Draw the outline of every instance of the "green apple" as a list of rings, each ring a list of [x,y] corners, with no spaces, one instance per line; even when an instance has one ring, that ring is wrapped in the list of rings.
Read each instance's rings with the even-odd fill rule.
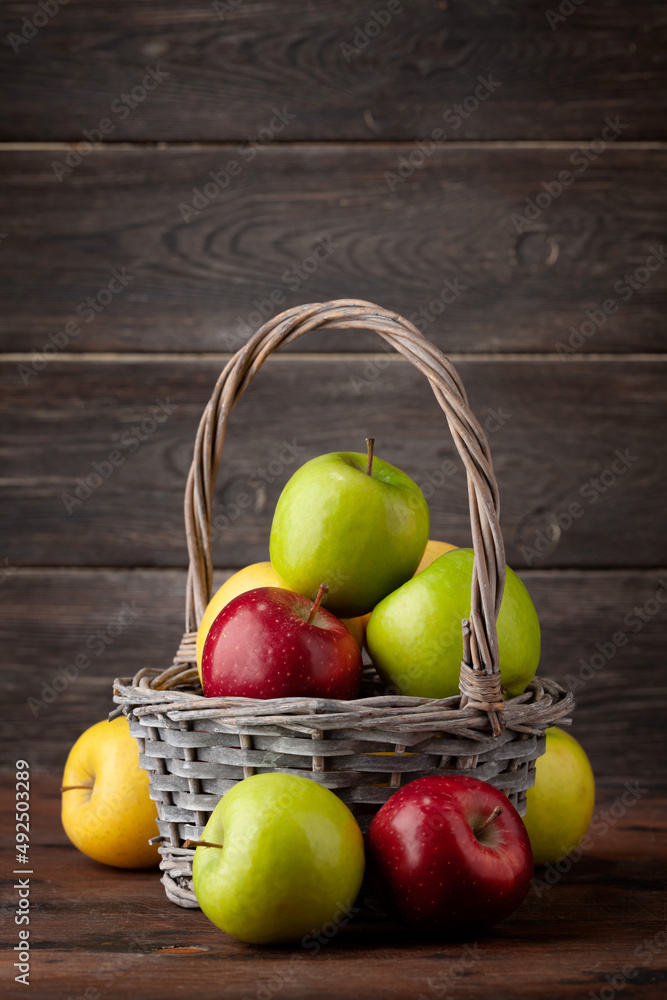
[[[469,617],[474,550],[461,548],[446,553],[378,604],[371,616],[367,630],[367,646],[374,664],[384,682],[396,687],[400,693],[413,696],[443,698],[457,694],[462,656],[462,619]],[[540,627],[536,611],[526,588],[509,566],[498,621],[498,634],[501,683],[505,693],[512,696],[522,693],[535,674],[540,659]]]
[[[551,727],[546,730],[546,751],[536,762],[535,784],[527,793],[527,805],[524,823],[528,831],[535,864],[540,865],[556,862],[574,850],[588,829],[593,813],[595,798],[595,783],[592,768],[583,748],[575,738],[562,729]]]
[[[283,773],[266,773],[245,778],[224,795],[210,817],[201,840],[221,847],[197,846],[193,866],[194,891],[205,916],[228,934],[249,944],[298,942],[311,932],[318,933],[326,923],[342,921],[358,895],[364,871],[363,837],[355,818],[345,804],[329,790],[310,779]]]
[[[276,571],[292,590],[313,599],[323,581],[330,587],[325,607],[339,617],[349,618],[366,614],[384,597],[410,578],[416,570],[428,541],[429,517],[427,502],[418,486],[404,472],[375,457],[368,472],[369,457],[359,453],[330,453],[307,462],[288,481],[278,501],[271,529],[270,546],[271,561]]]

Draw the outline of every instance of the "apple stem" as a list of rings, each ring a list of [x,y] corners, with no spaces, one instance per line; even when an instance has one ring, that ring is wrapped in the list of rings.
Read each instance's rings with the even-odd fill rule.
[[[366,438],[367,452],[367,467],[366,472],[368,476],[372,476],[373,457],[374,449],[374,443],[375,439],[371,437]]]
[[[89,790],[93,788],[93,785],[79,785],[77,786],[61,786],[60,791],[63,792],[70,790],[83,789]]]
[[[326,583],[322,582],[319,587],[316,597],[306,623],[310,624],[319,609],[323,597],[328,593],[329,589],[328,585]]]
[[[185,848],[194,847],[205,847],[222,849],[224,845],[210,842],[202,840],[191,840],[189,839],[185,841],[184,846]]]
[[[474,830],[476,837],[493,823],[503,811],[502,807],[498,805],[493,810],[484,822]]]

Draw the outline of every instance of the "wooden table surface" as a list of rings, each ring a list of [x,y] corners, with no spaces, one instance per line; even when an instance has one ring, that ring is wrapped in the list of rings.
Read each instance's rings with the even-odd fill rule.
[[[667,912],[665,890],[666,831],[665,788],[643,784],[604,783],[591,829],[592,848],[562,874],[537,871],[538,880],[521,908],[494,932],[475,941],[423,943],[369,909],[324,944],[318,954],[298,946],[260,949],[236,942],[215,928],[199,911],[186,911],[166,901],[157,872],[122,872],[91,862],[69,844],[60,826],[58,779],[44,776],[31,781],[32,816],[30,941],[32,954],[29,992],[6,976],[5,997],[39,996],[93,1000],[129,995],[133,998],[179,997],[302,1000],[353,997],[358,1000],[404,997],[433,1000],[444,997],[541,998],[663,997],[667,972]],[[10,966],[18,931],[12,919],[17,892],[8,888],[2,932],[4,961]],[[13,782],[2,780],[3,849],[13,845],[13,825],[6,820],[13,803]]]

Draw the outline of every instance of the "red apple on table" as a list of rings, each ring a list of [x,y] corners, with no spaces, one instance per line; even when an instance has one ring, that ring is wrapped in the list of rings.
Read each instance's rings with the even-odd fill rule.
[[[444,775],[420,778],[404,786],[387,801],[371,822],[366,839],[368,863],[393,913],[404,923],[428,934],[459,934],[484,930],[508,916],[525,898],[531,883],[533,864],[529,838],[519,814],[502,792],[485,782],[467,776]]]
[[[202,681],[204,694],[209,697],[236,696],[264,699],[297,696],[343,699],[352,699],[358,696],[362,673],[361,650],[344,623],[319,605],[327,589],[323,584],[314,602],[296,593],[275,587],[262,587],[240,594],[224,607],[214,621],[205,642],[202,660]]]

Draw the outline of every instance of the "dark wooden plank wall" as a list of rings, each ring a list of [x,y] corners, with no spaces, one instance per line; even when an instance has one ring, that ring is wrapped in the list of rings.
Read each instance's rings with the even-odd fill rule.
[[[8,409],[0,439],[7,479],[0,501],[0,516],[7,531],[6,555],[12,564],[182,567],[186,562],[182,501],[197,425],[220,368],[221,360],[91,359],[54,360],[24,386],[18,371],[26,362],[5,362],[0,368],[0,388]],[[518,567],[648,567],[667,565],[667,541],[663,527],[667,488],[662,472],[665,450],[662,429],[667,421],[667,388],[664,362],[615,359],[602,360],[465,360],[458,365],[473,407],[485,425],[491,443],[502,499],[501,518],[510,562]],[[433,534],[464,546],[470,539],[465,477],[442,413],[423,376],[407,363],[382,354],[364,359],[355,355],[311,358],[279,356],[266,363],[232,416],[219,473],[215,515],[217,565],[236,566],[267,558],[270,523],[281,488],[299,464],[316,455],[342,447],[363,451],[365,435],[375,436],[377,453],[388,457],[414,477],[429,497]],[[243,509],[235,502],[242,493],[252,498]],[[108,456],[118,449],[121,463],[113,467]]]
[[[75,735],[108,710],[110,678],[169,661],[180,633],[186,560],[182,523],[182,495],[196,425],[219,369],[265,311],[340,296],[362,297],[411,315],[438,345],[455,356],[475,410],[487,426],[499,479],[508,556],[533,593],[544,627],[543,671],[576,681],[580,703],[575,726],[601,777],[659,779],[664,746],[665,441],[666,163],[665,7],[659,3],[589,0],[550,25],[544,2],[407,2],[365,46],[360,32],[386,3],[244,1],[222,5],[71,1],[35,29],[33,6],[8,1],[2,6],[0,76],[9,98],[0,103],[0,406],[1,640],[5,695],[16,712],[2,722],[2,745],[27,744],[36,769],[57,772]],[[324,450],[357,447],[373,431],[380,452],[424,483],[432,506],[433,534],[465,545],[469,538],[462,470],[439,479],[454,450],[428,387],[404,362],[388,358],[377,337],[351,332],[310,336],[267,365],[232,418],[217,498],[216,563],[221,574],[266,555],[272,505],[295,464]],[[97,655],[94,649],[124,600],[138,610],[135,622]],[[81,484],[119,446],[125,461],[87,496]],[[234,498],[248,489],[254,508],[235,515]],[[74,678],[66,669],[83,650],[91,662]],[[106,117],[104,143],[91,150],[81,141],[97,135]],[[481,77],[493,82],[493,94],[475,99]],[[574,502],[583,512],[568,524],[567,510]]]
[[[1,34],[9,50],[2,76],[14,97],[3,105],[0,137],[11,140],[76,140],[111,114],[114,140],[243,141],[270,122],[275,105],[295,115],[283,140],[409,140],[428,137],[435,126],[447,127],[448,139],[579,139],[596,137],[607,112],[627,116],[629,139],[667,138],[667,96],[664,55],[667,38],[667,16],[661,0],[589,0],[558,17],[559,4],[535,0],[403,0],[226,0],[196,3],[72,0],[38,29],[22,20],[34,11],[19,0],[7,0],[2,6]],[[141,84],[148,66],[170,74],[134,106],[123,104],[124,116],[110,104]],[[475,110],[443,120],[443,113],[474,95],[480,76],[500,86]]]
[[[0,345],[6,350],[41,350],[49,334],[62,335],[69,320],[81,330],[66,345],[70,351],[217,351],[235,349],[260,318],[301,302],[353,296],[379,302],[413,317],[428,336],[449,352],[559,352],[559,343],[582,352],[653,352],[662,350],[667,283],[662,246],[667,230],[667,207],[664,188],[667,159],[664,148],[626,148],[621,136],[615,145],[579,163],[581,144],[437,148],[414,170],[407,159],[420,150],[410,145],[271,145],[247,163],[232,146],[209,149],[109,149],[91,152],[58,181],[52,164],[65,164],[69,148],[0,152],[4,181],[0,195],[0,217],[8,234],[2,245],[3,281],[0,291]],[[300,351],[377,350],[378,340],[370,335],[328,333],[295,346]],[[114,270],[125,271],[127,283],[106,308],[92,314],[84,303],[106,289]],[[231,160],[240,166],[223,191],[210,175],[220,173]],[[542,184],[557,192],[565,169],[574,179],[553,201]],[[397,180],[402,163],[407,163],[405,180]]]

